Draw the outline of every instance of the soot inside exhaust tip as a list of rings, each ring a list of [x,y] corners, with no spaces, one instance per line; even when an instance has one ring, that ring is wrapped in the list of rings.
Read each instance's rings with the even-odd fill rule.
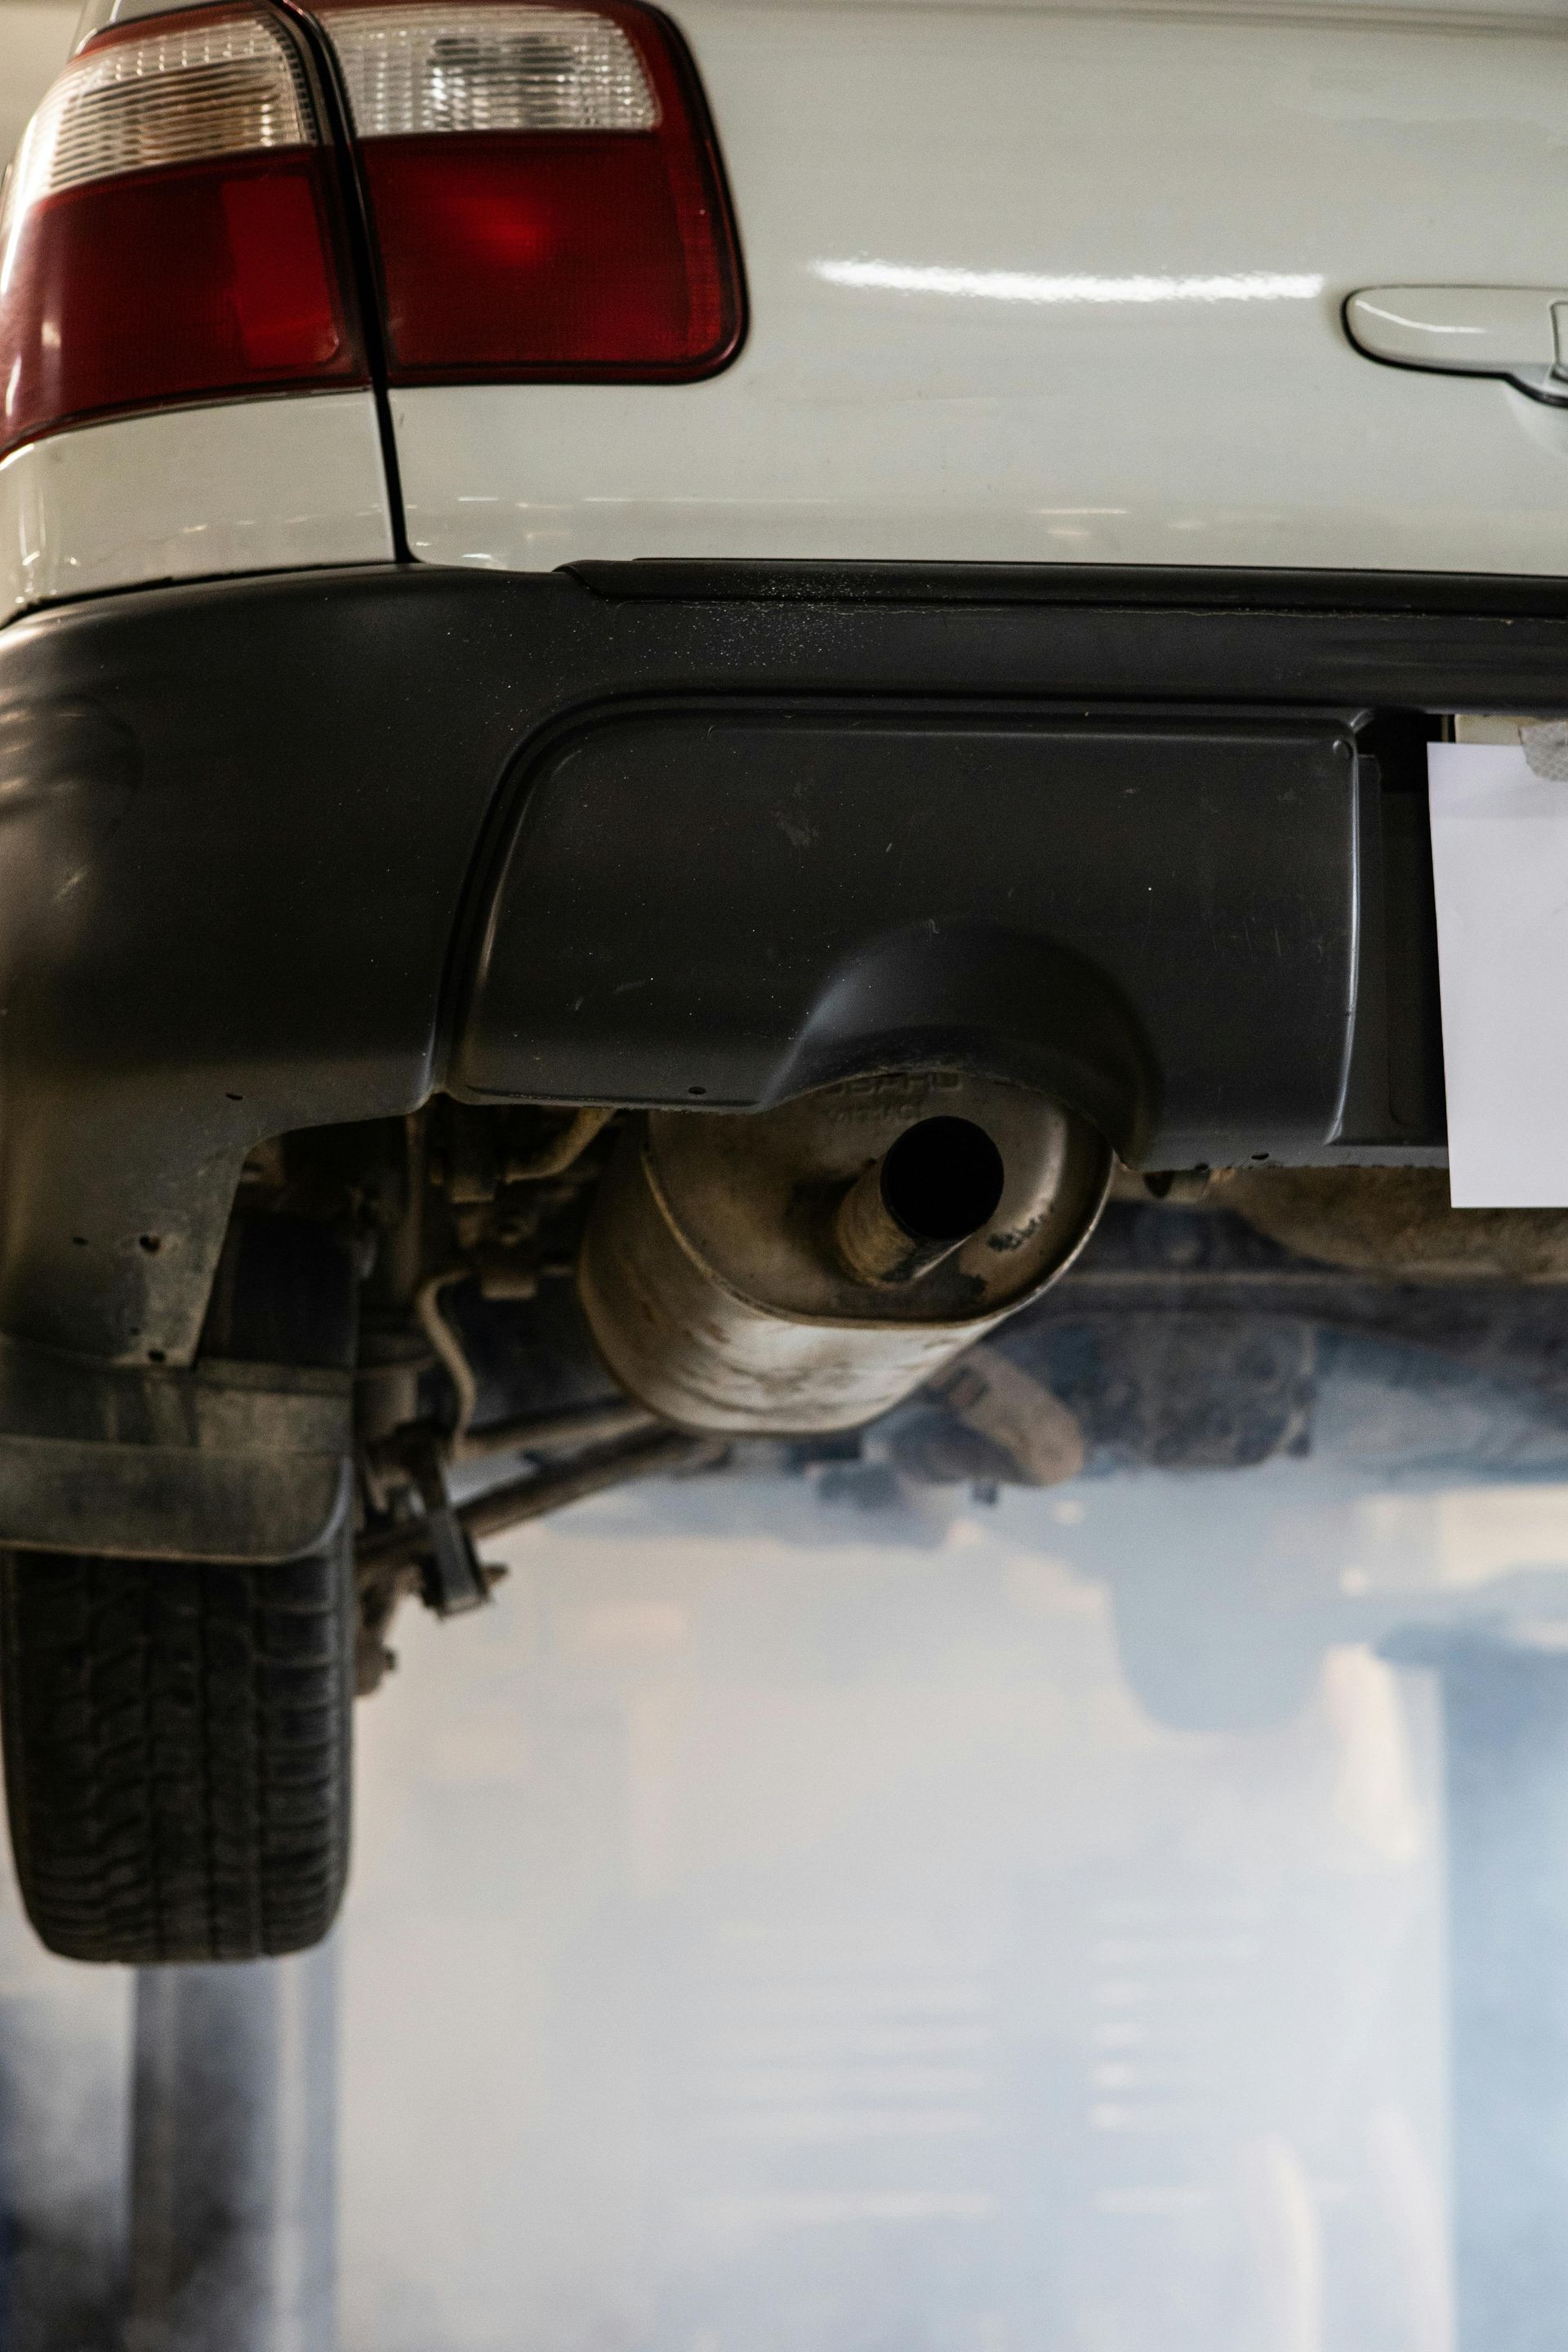
[[[914,1243],[952,1244],[978,1232],[996,1213],[1004,1190],[1005,1170],[1001,1153],[991,1137],[974,1122],[954,1116],[932,1116],[907,1129],[889,1148],[881,1163],[879,1185],[882,1205]]]
[[[993,1220],[1002,1201],[1005,1171],[1001,1153],[988,1133],[974,1121],[943,1114],[921,1120],[901,1131],[879,1160],[868,1164],[839,1202],[833,1235],[840,1265],[856,1279],[879,1286],[903,1286],[921,1278]]]

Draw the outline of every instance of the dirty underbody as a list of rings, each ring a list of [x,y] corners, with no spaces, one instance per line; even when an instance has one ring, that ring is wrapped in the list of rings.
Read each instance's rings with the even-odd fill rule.
[[[838,1503],[868,1510],[942,1487],[979,1498],[1123,1470],[1239,1471],[1314,1454],[1349,1454],[1387,1475],[1568,1475],[1568,1339],[1557,1286],[1568,1278],[1568,1213],[1454,1213],[1439,1170],[1250,1171],[1145,1177],[1117,1170],[1102,1209],[1053,1245],[1070,1261],[1014,1307],[965,1327],[837,1426],[705,1426],[664,1410],[635,1362],[636,1392],[606,1368],[618,1339],[596,1327],[582,1275],[608,1168],[631,1152],[638,1122],[597,1112],[477,1111],[442,1101],[416,1120],[291,1139],[253,1156],[225,1265],[232,1271],[247,1235],[307,1222],[342,1239],[358,1267],[356,1409],[360,1689],[373,1690],[393,1659],[387,1635],[399,1603],[416,1594],[442,1616],[483,1604],[500,1571],[480,1557],[501,1530],[631,1479],[662,1474],[710,1477],[764,1469],[811,1479]]]

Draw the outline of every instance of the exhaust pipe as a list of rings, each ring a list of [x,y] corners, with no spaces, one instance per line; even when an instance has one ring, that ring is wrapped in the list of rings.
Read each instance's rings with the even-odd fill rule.
[[[661,1418],[700,1433],[794,1436],[854,1427],[884,1412],[1063,1272],[1094,1229],[1110,1181],[1110,1147],[1079,1114],[1006,1083],[938,1072],[846,1081],[763,1113],[654,1112],[629,1124],[598,1192],[579,1261],[579,1296],[606,1365],[633,1396]]]
[[[851,1277],[879,1287],[906,1285],[928,1274],[992,1221],[1002,1202],[1006,1174],[999,1149],[985,1129],[969,1118],[936,1114],[903,1130],[881,1158],[869,1164],[844,1195],[834,1223],[839,1259]]]

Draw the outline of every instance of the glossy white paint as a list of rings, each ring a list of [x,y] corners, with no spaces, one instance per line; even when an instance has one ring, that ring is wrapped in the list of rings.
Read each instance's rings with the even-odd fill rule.
[[[391,559],[394,541],[374,399],[370,393],[338,393],[228,404],[95,424],[26,445],[0,465],[0,620],[37,603],[159,581]]]
[[[526,570],[600,556],[835,558],[1396,568],[1568,573],[1568,419],[1501,383],[1385,368],[1353,350],[1342,323],[1345,298],[1363,287],[1556,287],[1568,269],[1568,16],[1405,7],[1262,9],[868,5],[870,0],[673,0],[710,92],[738,209],[752,307],[750,341],[729,373],[700,386],[431,387],[397,394],[394,404],[412,547],[429,561]]]

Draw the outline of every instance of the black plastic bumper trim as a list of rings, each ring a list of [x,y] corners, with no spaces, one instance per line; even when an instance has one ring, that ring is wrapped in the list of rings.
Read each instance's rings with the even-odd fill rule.
[[[1321,613],[1568,618],[1568,580],[1536,575],[1418,573],[1268,568],[946,564],[643,559],[618,562],[584,561],[564,568],[597,595],[611,600],[722,601],[1068,605],[1114,609],[1286,614]]]
[[[463,1005],[493,886],[530,807],[515,786],[584,715],[708,703],[1023,710],[1031,723],[1163,712],[1185,725],[1207,712],[1358,725],[1358,771],[1379,820],[1357,845],[1357,1014],[1342,1139],[1362,1156],[1428,1157],[1442,1145],[1421,751],[1428,713],[1477,708],[1568,713],[1568,587],[1528,583],[1535,609],[1507,607],[1519,584],[1447,581],[1396,607],[1383,574],[1355,586],[1378,604],[1259,608],[1229,575],[917,573],[901,567],[790,570],[786,593],[761,592],[753,567],[631,567],[526,576],[391,565],[128,593],[48,611],[0,631],[0,1329],[121,1361],[190,1360],[244,1151],[266,1135],[404,1112],[451,1076],[440,1008]],[[639,936],[614,897],[597,911],[607,941]],[[1244,1139],[1253,1113],[1240,1097],[1227,1105],[1226,1136]],[[782,996],[777,1066],[795,1045]],[[770,908],[755,907],[755,953],[766,953]],[[627,991],[627,1051],[636,1051],[635,991]],[[573,1091],[569,1055],[552,1083]]]

